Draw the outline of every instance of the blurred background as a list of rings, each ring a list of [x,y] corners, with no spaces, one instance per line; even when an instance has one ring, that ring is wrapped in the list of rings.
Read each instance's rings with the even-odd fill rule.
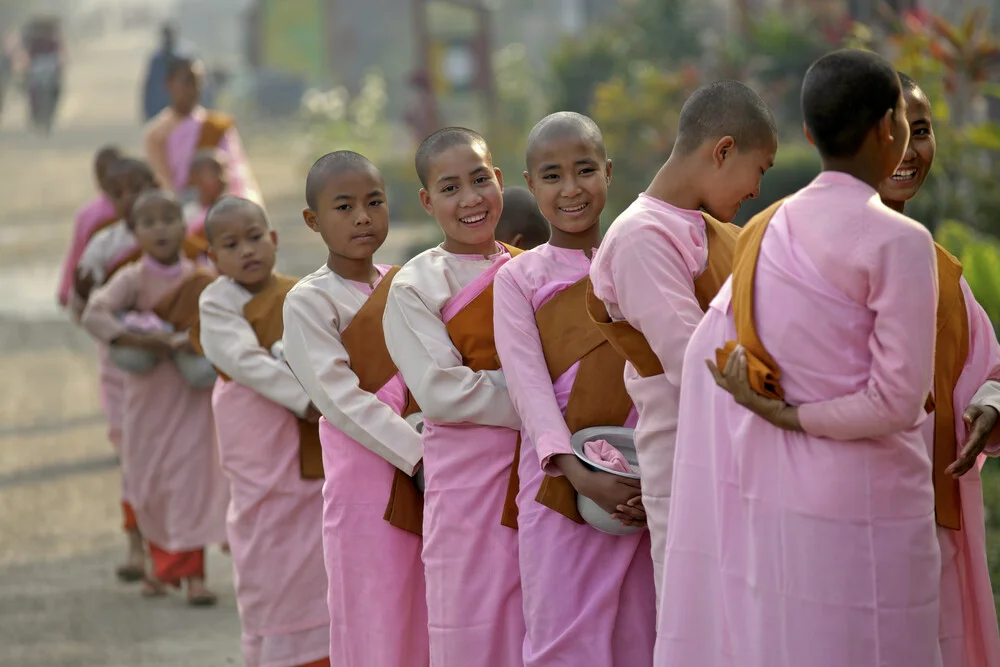
[[[239,665],[239,630],[227,556],[211,553],[210,576],[223,601],[217,609],[188,611],[179,598],[150,603],[114,581],[113,567],[125,552],[118,517],[118,479],[97,403],[94,346],[55,305],[55,283],[76,210],[94,194],[90,163],[95,149],[108,141],[139,154],[142,124],[162,93],[156,75],[147,81],[154,55],[163,50],[162,25],[174,26],[173,50],[198,54],[210,72],[205,102],[235,115],[281,242],[280,269],[303,276],[325,261],[325,247],[301,222],[304,175],[315,158],[334,149],[354,149],[370,157],[386,175],[394,229],[380,259],[400,263],[439,239],[438,231],[419,206],[412,154],[418,141],[443,124],[469,125],[486,135],[509,184],[521,184],[526,133],[547,112],[567,109],[589,114],[602,126],[616,170],[605,225],[640,192],[671,151],[680,104],[699,84],[721,78],[742,79],[764,95],[779,120],[781,139],[776,165],[764,178],[760,199],[744,206],[741,220],[808,183],[820,167],[802,136],[797,94],[805,70],[816,57],[839,46],[861,46],[881,52],[917,80],[934,102],[938,154],[929,182],[907,210],[963,261],[967,279],[996,326],[1000,321],[1000,0],[335,0],[0,0],[0,376],[5,380],[0,396],[0,666]],[[48,38],[63,55],[62,87],[41,114],[28,94],[27,44]],[[984,473],[993,581],[1000,585],[1000,475],[992,462]]]

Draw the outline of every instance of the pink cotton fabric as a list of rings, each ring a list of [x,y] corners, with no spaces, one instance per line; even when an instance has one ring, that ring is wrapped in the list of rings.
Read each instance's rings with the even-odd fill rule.
[[[75,220],[73,233],[68,251],[63,263],[57,291],[58,302],[65,307],[69,304],[69,299],[74,285],[74,281],[77,265],[90,238],[99,225],[113,218],[116,214],[114,205],[104,192],[100,192],[96,197],[78,212]]]
[[[329,586],[327,602],[331,617],[330,648],[331,664],[341,667],[364,667],[368,665],[391,665],[395,667],[426,667],[430,664],[427,625],[427,605],[421,556],[422,538],[394,527],[383,519],[395,472],[392,465],[321,418],[320,431],[325,477],[323,488],[323,547]],[[375,395],[399,415],[406,404],[406,386],[398,373]],[[351,281],[353,286],[369,297],[373,289],[369,285]],[[379,266],[380,274],[389,267]]]
[[[425,420],[423,433],[425,486],[423,553],[426,583],[431,662],[436,667],[515,667],[522,664],[522,648],[525,632],[518,562],[517,532],[500,524],[517,434],[511,429],[466,423],[437,423]],[[505,254],[452,298],[440,313],[445,323],[491,284],[497,271],[510,257]]]
[[[940,642],[944,667],[1000,667],[1000,635],[987,560],[984,510],[980,469],[985,457],[959,480],[962,511],[962,531],[954,531],[938,526],[937,533],[942,554]],[[960,452],[968,434],[962,416],[979,388],[987,381],[1000,378],[1000,350],[992,324],[963,277],[961,284],[966,306],[970,335],[969,354],[953,395],[957,444]],[[933,457],[933,440],[934,422],[932,417],[924,423],[923,432],[929,455]],[[997,452],[996,436],[986,452],[995,456]]]
[[[177,193],[186,190],[190,177],[191,163],[197,151],[197,146],[207,111],[200,106],[190,114],[182,119],[167,138],[165,149],[166,157],[173,179],[173,187]],[[228,193],[262,203],[258,187],[249,165],[238,133],[235,128],[230,128],[223,137],[217,148],[226,158],[226,174],[228,181]]]
[[[116,453],[120,454],[122,434],[124,391],[125,372],[120,369],[111,362],[108,357],[108,345],[98,342],[99,402],[108,422],[107,436],[112,448]],[[126,500],[123,481],[122,499]]]
[[[628,473],[633,473],[631,466],[622,454],[618,450],[605,440],[597,440],[584,443],[583,451],[586,457],[591,461],[602,465],[607,468],[617,472]]]
[[[524,642],[525,667],[594,665],[625,667],[651,665],[655,635],[655,600],[649,536],[647,532],[629,536],[612,536],[574,522],[534,501],[545,474],[561,474],[550,458],[560,454],[573,455],[564,414],[579,365],[575,365],[553,383],[546,368],[534,314],[546,302],[588,274],[590,262],[583,252],[557,248],[545,244],[510,261],[498,274],[494,286],[495,321],[497,346],[514,405],[522,419],[518,534],[526,638]],[[625,425],[634,426],[637,418],[634,410]]]
[[[164,550],[172,552],[193,550],[225,541],[225,514],[229,499],[228,486],[219,466],[211,404],[211,390],[192,390],[172,362],[160,362],[148,375],[127,374],[124,381],[122,465],[126,497],[133,506],[140,529],[147,540]],[[162,297],[194,270],[194,264],[185,259],[171,267],[165,267],[145,256],[142,261],[123,268],[108,283],[93,294],[83,316],[83,324],[100,342],[109,343],[126,330],[116,313],[131,310],[151,310]]]
[[[644,335],[665,370],[663,374],[647,378],[640,377],[630,363],[626,365],[625,376],[627,389],[638,411],[635,440],[638,463],[643,475],[643,502],[647,515],[658,596],[662,572],[662,560],[666,541],[683,356],[689,339],[704,314],[694,294],[694,280],[706,268],[708,256],[704,219],[701,212],[682,209],[643,194],[615,220],[594,256],[590,273],[594,294],[604,302],[613,319],[627,321]]]
[[[941,560],[935,530],[931,464],[919,429],[932,374],[937,290],[935,261],[929,234],[913,222],[884,208],[872,188],[846,175],[824,172],[814,183],[784,204],[772,221],[762,244],[755,280],[755,318],[760,338],[781,370],[786,399],[798,408],[805,433],[781,431],[743,408],[715,384],[703,361],[736,335],[731,312],[731,281],[725,285],[693,337],[686,354],[655,664],[659,667],[838,667],[858,665],[939,667],[941,661],[938,633]]]
[[[325,638],[313,648],[313,660],[328,655],[329,616],[325,594],[327,583],[322,544],[322,480],[301,480],[299,464],[299,431],[297,418],[287,409],[239,383],[218,379],[211,394],[221,467],[230,484],[230,501],[226,520],[227,534],[233,560],[236,595],[244,635],[262,638],[253,645],[266,653],[268,643],[314,630]],[[262,664],[254,661],[257,650],[245,655],[247,665]],[[285,662],[279,667],[295,667],[302,662]]]

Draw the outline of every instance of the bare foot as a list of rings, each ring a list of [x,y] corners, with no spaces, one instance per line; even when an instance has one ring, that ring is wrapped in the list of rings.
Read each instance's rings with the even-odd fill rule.
[[[217,602],[217,596],[206,587],[203,578],[190,578],[187,580],[188,586],[188,604],[192,606],[214,606]]]
[[[143,581],[143,586],[141,591],[142,597],[152,598],[165,596],[167,593],[166,585],[160,581],[150,577],[146,577]]]
[[[129,545],[127,558],[124,564],[117,568],[116,574],[120,581],[131,583],[141,581],[145,578],[145,566],[146,556],[141,535],[137,529],[128,532]]]

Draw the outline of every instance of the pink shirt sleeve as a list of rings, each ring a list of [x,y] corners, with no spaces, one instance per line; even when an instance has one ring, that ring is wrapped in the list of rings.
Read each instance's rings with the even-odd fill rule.
[[[117,317],[117,313],[133,309],[138,300],[138,277],[132,267],[126,267],[114,275],[109,282],[92,293],[84,310],[81,321],[83,326],[99,341],[109,344],[128,330]]]
[[[669,399],[672,406],[665,408],[676,412],[679,401],[679,393],[684,354],[691,336],[704,314],[695,296],[693,278],[681,254],[667,236],[658,234],[636,234],[628,240],[620,240],[612,263],[612,274],[618,306],[624,318],[643,334],[663,366],[665,378],[671,389]]]
[[[914,426],[923,413],[925,402],[931,386],[936,328],[936,306],[938,297],[936,256],[929,232],[913,225],[895,227],[891,236],[861,248],[867,268],[868,296],[865,304],[874,314],[874,323],[869,342],[872,358],[870,377],[865,387],[854,394],[799,407],[799,419],[804,430],[811,435],[846,440],[882,437]],[[867,240],[855,240],[860,247]]]
[[[542,348],[530,295],[525,293],[513,276],[518,263],[512,262],[501,268],[494,280],[494,321],[496,345],[512,401],[522,423],[522,427],[535,448],[543,470],[552,475],[562,474],[557,466],[550,465],[551,457],[560,454],[572,454],[569,430],[557,401]]]

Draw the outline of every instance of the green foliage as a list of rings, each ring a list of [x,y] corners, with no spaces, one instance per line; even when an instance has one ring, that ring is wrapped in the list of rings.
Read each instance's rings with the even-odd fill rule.
[[[952,220],[947,220],[938,229],[936,235],[938,242],[961,261],[963,266],[963,274],[977,300],[996,327],[1000,322],[1000,244],[995,239],[985,238],[962,223]]]

